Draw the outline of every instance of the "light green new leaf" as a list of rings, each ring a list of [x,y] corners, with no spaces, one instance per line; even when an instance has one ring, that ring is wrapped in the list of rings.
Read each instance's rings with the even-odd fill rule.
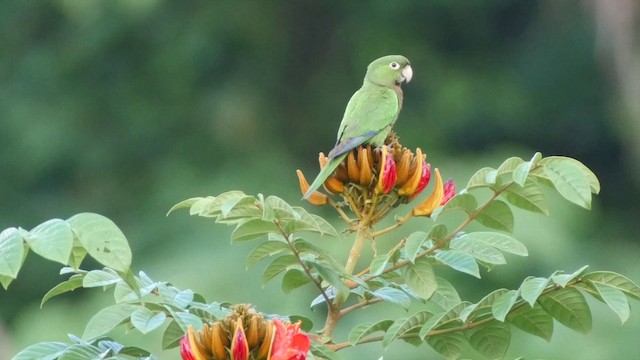
[[[522,306],[511,312],[507,316],[507,321],[513,325],[528,333],[542,338],[550,342],[553,332],[553,317],[549,314],[537,303],[532,307]]]
[[[576,331],[586,334],[591,330],[592,324],[592,319],[590,309],[582,293],[575,288],[567,287],[546,294],[540,297],[538,301],[544,309],[555,319],[562,324]]]
[[[405,309],[407,309],[411,305],[411,301],[408,295],[404,292],[398,289],[393,288],[389,287],[383,287],[371,292],[373,296],[383,299],[385,301],[399,305]]]
[[[194,210],[199,210],[197,213],[198,215],[206,217],[217,217],[221,215],[223,206],[226,204],[232,203],[234,199],[240,199],[246,197],[245,192],[233,190],[221,194],[213,198],[209,197],[203,199],[195,203],[192,207],[190,213],[193,215]]]
[[[0,275],[4,275],[14,279],[16,278],[22,264],[25,250],[22,237],[19,230],[15,228],[9,228],[4,230],[0,234]]]
[[[86,325],[82,337],[83,340],[92,340],[104,335],[130,317],[133,312],[141,308],[139,305],[125,304],[116,304],[102,309],[91,318]]]
[[[114,299],[116,303],[131,302],[136,301],[140,299],[138,295],[127,283],[123,282],[117,282],[114,291]]]
[[[523,186],[511,185],[505,192],[506,200],[513,205],[524,210],[541,213],[548,215],[549,213],[544,194],[541,187],[535,180],[527,179]]]
[[[265,207],[270,209],[269,213],[273,214],[276,219],[290,219],[299,218],[299,216],[296,212],[292,206],[282,199],[276,196],[268,196],[264,202]]]
[[[82,262],[87,255],[87,251],[77,237],[74,237],[73,241],[73,245],[71,253],[67,262],[69,266],[73,269],[78,270]]]
[[[134,327],[143,334],[145,334],[161,326],[164,322],[166,318],[165,313],[161,311],[157,312],[152,311],[146,308],[141,308],[131,313],[131,322]]]
[[[477,278],[480,278],[479,269],[478,265],[473,256],[470,255],[465,252],[456,250],[444,250],[436,252],[435,258],[442,263],[454,269],[455,270],[469,274]]]
[[[75,235],[82,245],[87,251],[89,255],[105,266],[110,267],[119,272],[126,272],[131,265],[132,255],[126,238],[120,229],[109,219],[101,215],[93,213],[80,213],[66,220],[70,225]]]
[[[433,349],[448,359],[455,359],[459,358],[463,351],[467,343],[467,342],[463,334],[459,332],[454,332],[452,333],[447,333],[439,335],[431,336],[427,337],[426,341]]]
[[[621,291],[627,295],[637,300],[640,300],[640,287],[628,278],[622,275],[618,274],[614,272],[604,271],[597,271],[585,275],[583,278],[589,280],[590,282],[613,287]]]
[[[600,192],[600,184],[598,179],[596,175],[586,166],[581,162],[576,159],[568,157],[558,156],[550,156],[541,160],[540,164],[542,164],[546,167],[549,163],[556,165],[560,163],[569,164],[579,169],[583,174],[590,186],[592,193],[597,194]]]
[[[519,294],[518,290],[509,290],[498,297],[493,303],[491,309],[494,318],[499,321],[504,322],[505,319],[514,305],[518,298]]]
[[[481,326],[477,330],[473,331],[467,336],[469,343],[474,349],[487,358],[492,359],[502,359],[507,351],[510,342],[511,336],[509,325],[506,323],[495,320]]]
[[[232,234],[232,241],[244,241],[256,239],[266,235],[271,232],[279,232],[278,227],[272,222],[259,219],[251,219],[253,220],[244,221],[237,225]]]
[[[281,287],[284,293],[287,294],[293,290],[305,285],[309,283],[310,281],[309,277],[302,271],[297,269],[290,269],[284,274]]]
[[[484,167],[477,171],[470,179],[467,185],[467,189],[470,189],[482,187],[490,187],[495,183],[488,180],[490,173],[497,171],[492,168],[488,167]]]
[[[59,342],[44,342],[31,345],[21,351],[12,358],[12,360],[53,360],[58,358],[70,345],[65,343]]]
[[[524,160],[518,157],[510,157],[503,162],[498,168],[495,173],[496,179],[496,184],[501,185],[508,181],[514,178],[513,177],[512,173],[521,165],[525,163]]]
[[[202,319],[200,317],[185,311],[176,311],[168,306],[164,306],[170,313],[174,320],[182,330],[184,335],[188,330],[191,325],[195,330],[202,329],[203,325]]]
[[[172,206],[167,213],[166,216],[170,215],[170,214],[176,210],[183,208],[189,208],[193,209],[194,204],[195,204],[202,199],[204,198],[200,197],[193,197],[195,198],[190,198],[182,201]],[[209,198],[213,199],[213,196]],[[195,213],[191,213],[192,216]]]
[[[557,190],[564,198],[586,209],[590,209],[591,205],[591,198],[592,188],[588,177],[579,166],[572,161],[573,159],[557,157],[543,159],[540,163],[544,166],[544,172]]]
[[[193,302],[194,298],[194,293],[192,290],[188,289],[187,290],[183,290],[177,293],[174,297],[171,303],[173,305],[179,308],[184,309]]]
[[[259,217],[262,215],[262,211],[256,206],[256,198],[253,196],[245,195],[243,196],[230,199],[223,203],[220,207],[220,218],[228,220],[243,217],[247,215],[251,215]]]
[[[430,312],[426,311],[420,311],[410,316],[410,317],[397,320],[388,328],[384,335],[382,343],[383,347],[387,347],[396,339],[404,334],[412,331],[416,332],[434,315]]]
[[[267,267],[264,271],[262,278],[262,284],[265,285],[269,281],[281,273],[293,266],[299,266],[298,260],[295,256],[291,255],[283,255],[273,260]]]
[[[450,248],[456,250],[466,253],[478,260],[491,264],[505,264],[506,262],[503,254],[493,246],[479,240],[471,234],[466,234],[454,239],[450,243]]]
[[[26,239],[29,246],[35,253],[47,259],[61,263],[66,265],[70,255],[73,244],[73,234],[71,228],[68,223],[60,219],[53,219],[45,222],[32,229]]]
[[[44,295],[41,301],[41,309],[45,302],[54,297],[63,293],[75,290],[76,289],[82,287],[83,279],[82,275],[78,274],[72,276],[67,280],[60,283],[55,286]]]
[[[538,298],[542,293],[548,284],[550,279],[539,277],[529,277],[524,280],[519,289],[521,298],[526,301],[533,307]]]
[[[108,268],[103,269],[105,270],[93,270],[88,272],[84,277],[82,281],[82,286],[86,288],[105,286],[116,284],[122,280],[120,276],[115,272]]]
[[[249,254],[246,261],[246,267],[248,268],[263,259],[277,254],[289,248],[288,244],[284,242],[280,241],[266,241],[256,246]]]
[[[352,345],[356,345],[361,340],[367,336],[373,333],[380,331],[386,332],[389,328],[394,322],[393,320],[382,320],[375,323],[366,323],[360,324],[351,329],[348,335],[348,340]]]
[[[406,240],[404,247],[407,259],[414,263],[416,255],[421,251],[421,247],[427,240],[427,233],[421,231],[417,231],[409,235]],[[374,274],[373,269],[371,274]]]
[[[423,299],[429,299],[437,288],[437,284],[433,268],[429,261],[423,257],[416,260],[414,264],[409,264],[405,267],[404,278],[405,282],[414,293]]]
[[[616,314],[620,319],[623,325],[628,319],[630,315],[630,307],[627,299],[624,293],[616,288],[606,285],[596,283],[592,283],[595,288],[603,300]]]
[[[502,201],[498,200],[494,200],[481,212],[477,214],[475,220],[487,227],[498,230],[509,232],[513,232],[514,221],[514,217],[512,212],[508,205]]]

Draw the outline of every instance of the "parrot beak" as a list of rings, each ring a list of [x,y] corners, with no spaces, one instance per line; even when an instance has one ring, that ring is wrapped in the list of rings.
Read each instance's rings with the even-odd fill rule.
[[[413,71],[410,65],[406,65],[402,70],[401,72],[404,79],[407,83],[410,82],[411,79],[413,75]]]

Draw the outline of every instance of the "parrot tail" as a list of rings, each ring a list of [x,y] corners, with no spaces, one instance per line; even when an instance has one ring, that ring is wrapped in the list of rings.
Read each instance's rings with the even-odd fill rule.
[[[344,153],[330,160],[313,181],[308,190],[304,195],[302,199],[305,200],[325,182],[347,155],[347,153]]]

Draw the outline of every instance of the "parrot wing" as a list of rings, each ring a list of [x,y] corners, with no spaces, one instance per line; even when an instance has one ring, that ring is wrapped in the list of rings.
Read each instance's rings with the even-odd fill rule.
[[[338,139],[334,148],[329,152],[328,157],[333,158],[345,153],[364,143],[370,143],[370,140],[384,132],[382,139],[377,139],[372,145],[379,146],[383,143],[391,127],[397,118],[399,111],[399,107],[397,95],[392,89],[373,85],[363,85],[352,97],[348,104],[343,117],[338,134]]]

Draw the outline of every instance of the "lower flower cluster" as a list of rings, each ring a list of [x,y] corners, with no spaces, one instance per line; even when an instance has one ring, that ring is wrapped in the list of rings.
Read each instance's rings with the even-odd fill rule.
[[[233,312],[222,320],[204,325],[202,330],[197,331],[191,326],[187,333],[180,341],[180,352],[183,360],[305,360],[310,347],[310,340],[308,335],[300,331],[300,322],[292,324],[277,319],[269,320],[248,305],[238,305],[233,308]]]
[[[369,146],[361,146],[351,151],[330,177],[323,184],[326,191],[331,194],[340,195],[344,198],[347,205],[358,215],[372,214],[381,219],[390,209],[404,203],[408,203],[415,199],[426,187],[430,181],[432,175],[431,166],[426,160],[426,156],[419,147],[413,152],[399,143],[393,134],[382,147],[376,148]],[[452,179],[443,184],[438,168],[434,170],[436,182],[434,192],[421,203],[415,206],[412,212],[413,216],[428,216],[439,206],[447,202],[455,193],[455,186]],[[314,205],[324,205],[329,203],[329,196],[316,190],[308,199]],[[303,194],[308,190],[309,184],[299,169],[297,173]],[[329,160],[324,154],[320,152],[319,161],[321,170]]]

